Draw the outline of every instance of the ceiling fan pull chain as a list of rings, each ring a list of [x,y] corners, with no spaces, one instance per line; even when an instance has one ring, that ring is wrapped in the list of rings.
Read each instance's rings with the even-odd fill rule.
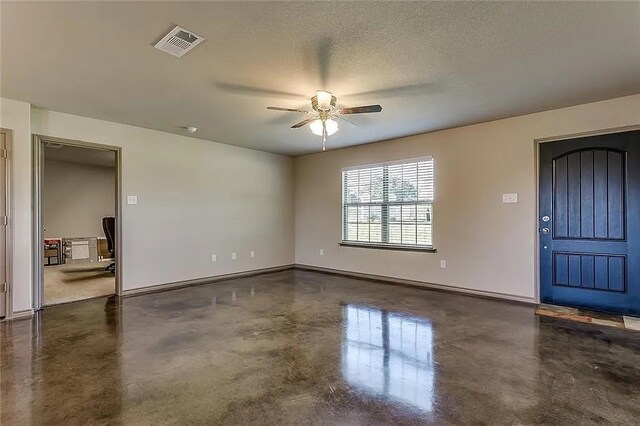
[[[326,134],[327,136],[326,125],[324,121],[323,122],[323,145],[322,150],[325,151],[326,149]]]

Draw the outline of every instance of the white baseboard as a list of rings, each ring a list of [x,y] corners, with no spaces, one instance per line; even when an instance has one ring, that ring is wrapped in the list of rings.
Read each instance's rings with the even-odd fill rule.
[[[355,272],[335,269],[302,264],[295,264],[296,269],[313,271],[364,279],[394,284],[398,284],[435,290],[458,293],[495,299],[504,299],[529,304],[537,304],[535,298],[526,297],[503,293],[471,289],[459,287],[432,283],[386,276]]]
[[[252,276],[276,272],[292,269],[295,268],[293,264],[279,266],[259,269],[240,272],[221,275],[181,281],[161,284],[126,290],[123,291],[122,297],[128,297],[180,288],[200,285],[212,283],[220,281]]]
[[[24,310],[15,312],[10,316],[5,317],[2,321],[11,321],[18,320],[27,319],[31,318],[34,314],[34,310],[32,309],[27,309],[29,310]]]
[[[227,280],[277,272],[293,269],[306,270],[382,282],[464,294],[495,299],[504,299],[529,304],[536,304],[535,299],[521,296],[496,292],[477,290],[413,280],[335,269],[303,264],[288,264],[279,266],[246,271],[202,278],[173,282],[133,289],[124,290],[122,297],[129,297],[181,288],[206,284]],[[25,310],[12,313],[12,317],[7,317],[2,321],[30,318],[34,315],[34,310]]]

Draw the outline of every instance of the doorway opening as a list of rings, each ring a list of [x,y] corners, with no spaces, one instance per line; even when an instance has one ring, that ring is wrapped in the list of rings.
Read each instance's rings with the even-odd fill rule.
[[[119,237],[120,148],[45,137],[35,137],[35,193],[36,219],[35,232],[36,249],[34,309],[93,298],[120,294]]]

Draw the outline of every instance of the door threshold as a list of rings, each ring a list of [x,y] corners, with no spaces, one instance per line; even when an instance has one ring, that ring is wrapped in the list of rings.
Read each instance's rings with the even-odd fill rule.
[[[95,296],[93,296],[72,300],[62,301],[54,303],[48,304],[43,304],[41,308],[50,308],[70,304],[94,300],[104,298],[115,298],[117,294],[113,293],[108,294]]]
[[[536,315],[589,324],[598,325],[636,331],[640,331],[640,318],[628,316],[612,314],[576,308],[547,304],[540,304],[535,311]]]

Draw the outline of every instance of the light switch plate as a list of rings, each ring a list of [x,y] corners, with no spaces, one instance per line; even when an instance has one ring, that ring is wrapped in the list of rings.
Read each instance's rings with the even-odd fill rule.
[[[324,254],[324,249],[320,249],[319,252],[322,257]]]
[[[502,194],[502,203],[518,203],[518,194],[516,193],[504,193],[506,194]]]
[[[237,254],[236,252],[232,252],[232,260],[236,260],[237,258]]]
[[[133,195],[128,195],[127,198],[127,204],[130,205],[136,205],[137,203],[137,196]]]
[[[255,251],[251,251],[250,253],[250,257],[253,258],[255,258]]]
[[[440,268],[446,269],[447,265],[447,264],[446,260],[441,260],[440,263]]]
[[[212,262],[216,262],[217,260],[217,256],[216,254],[212,254],[211,259]]]

